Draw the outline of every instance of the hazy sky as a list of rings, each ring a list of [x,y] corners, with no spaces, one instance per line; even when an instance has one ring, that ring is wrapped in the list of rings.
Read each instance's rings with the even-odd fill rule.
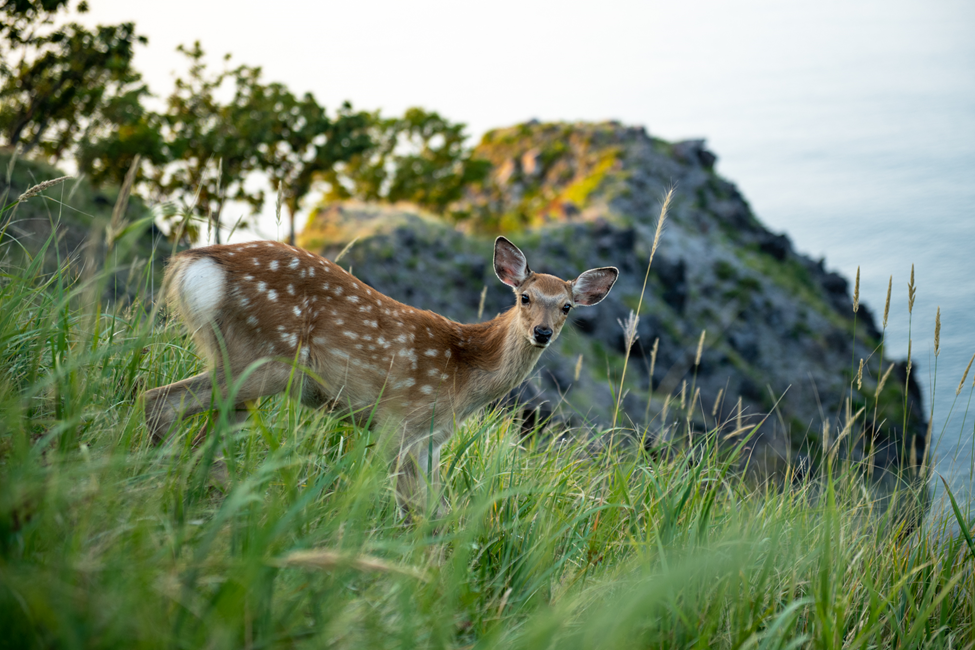
[[[419,104],[471,125],[473,133],[535,117],[544,120],[613,119],[642,124],[667,138],[707,134],[720,152],[723,139],[735,140],[734,130],[761,131],[768,116],[757,100],[781,90],[828,109],[844,102],[894,89],[907,82],[922,86],[954,72],[924,67],[931,48],[954,48],[960,39],[971,39],[975,18],[975,3],[826,0],[787,2],[781,0],[660,2],[605,1],[601,2],[498,0],[490,3],[362,0],[341,2],[172,0],[163,3],[131,0],[91,0],[90,22],[134,20],[151,43],[138,54],[137,63],[159,94],[168,90],[172,71],[182,65],[174,47],[199,39],[214,58],[230,51],[238,61],[262,66],[268,79],[282,81],[297,91],[311,90],[330,107],[347,98],[359,107],[396,112]],[[973,60],[957,62],[971,72]]]

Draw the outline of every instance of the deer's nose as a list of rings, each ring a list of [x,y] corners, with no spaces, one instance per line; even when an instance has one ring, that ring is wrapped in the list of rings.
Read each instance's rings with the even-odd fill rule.
[[[551,328],[539,326],[534,326],[534,338],[536,342],[542,344],[547,343],[550,339],[553,332]]]

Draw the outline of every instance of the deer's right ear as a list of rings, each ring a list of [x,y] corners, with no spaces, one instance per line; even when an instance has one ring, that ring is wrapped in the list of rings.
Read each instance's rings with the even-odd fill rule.
[[[498,237],[495,242],[494,263],[495,271],[498,277],[503,283],[516,288],[520,286],[532,273],[522,252],[517,247],[504,237]]]

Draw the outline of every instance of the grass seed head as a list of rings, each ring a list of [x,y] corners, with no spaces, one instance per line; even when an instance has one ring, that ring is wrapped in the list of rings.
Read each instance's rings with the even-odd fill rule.
[[[63,176],[57,178],[44,181],[29,188],[17,198],[17,202],[22,202],[34,197],[42,192],[63,182],[73,177],[70,176]]]
[[[723,387],[720,387],[712,409],[712,417],[716,419],[718,409],[720,404],[723,393]]]
[[[583,362],[583,356],[584,355],[580,354],[575,365],[574,374],[574,381],[578,381],[581,373]]]
[[[883,328],[886,329],[888,321],[890,302],[891,298],[892,284],[892,275],[890,275],[884,311],[883,320]]]
[[[908,301],[909,313],[912,313],[915,298],[916,290],[914,274],[914,265],[912,264],[910,279],[908,286]]]
[[[637,333],[639,318],[632,309],[625,321],[618,319],[616,320],[623,330],[628,354],[633,344],[639,337]]]
[[[940,310],[940,306],[938,306],[936,316],[935,330],[934,337],[934,356],[938,358],[940,351],[940,333],[941,327]]]
[[[696,353],[695,362],[695,367],[699,366],[702,355],[706,334],[706,330],[702,330],[699,340]]]
[[[975,361],[975,356],[974,354],[966,368],[956,391],[956,396],[959,395],[966,380],[969,372],[972,366]]]
[[[858,265],[855,283],[854,295],[853,300],[853,312],[856,313],[858,312],[859,300],[860,271],[860,267]]]
[[[857,389],[861,391],[862,385],[862,378],[863,372],[864,360],[861,358],[857,375]]]
[[[879,395],[883,389],[884,385],[889,377],[893,369],[895,364],[891,363],[888,368],[882,376],[879,382],[875,391],[875,402],[879,397]]]

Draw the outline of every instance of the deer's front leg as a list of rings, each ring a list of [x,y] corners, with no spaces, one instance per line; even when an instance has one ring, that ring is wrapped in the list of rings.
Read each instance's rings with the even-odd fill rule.
[[[431,495],[438,499],[435,509],[435,514],[442,514],[446,506],[440,495],[440,453],[441,445],[428,437],[409,447],[402,449],[396,461],[395,485],[397,502],[404,513],[425,511]]]

